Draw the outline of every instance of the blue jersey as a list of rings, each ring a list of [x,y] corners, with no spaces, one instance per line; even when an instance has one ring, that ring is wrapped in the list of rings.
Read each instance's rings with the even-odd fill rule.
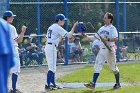
[[[7,22],[2,19],[0,19],[0,93],[8,93],[7,86],[8,77],[9,69],[13,66],[14,66],[13,51],[12,44],[11,46],[11,41],[10,37],[11,39],[9,32],[9,26]]]

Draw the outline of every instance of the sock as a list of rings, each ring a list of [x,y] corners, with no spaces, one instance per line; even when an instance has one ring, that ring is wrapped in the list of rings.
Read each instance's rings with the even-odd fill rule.
[[[120,84],[120,79],[119,81],[120,78],[119,71],[116,75],[115,73],[116,84]]]
[[[94,73],[93,79],[93,83],[96,84],[97,78],[98,80],[99,73]]]
[[[47,76],[47,83],[49,87],[52,79],[53,72],[49,70]]]
[[[12,73],[12,87],[13,91],[16,90],[16,84],[18,76],[19,75],[17,75],[14,73]]]
[[[55,73],[52,72],[52,74],[51,83],[55,86],[56,86],[55,81]]]

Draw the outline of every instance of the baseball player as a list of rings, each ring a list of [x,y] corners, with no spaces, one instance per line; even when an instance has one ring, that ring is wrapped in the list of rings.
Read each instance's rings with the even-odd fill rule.
[[[20,30],[22,30],[20,34],[21,35],[18,35],[16,29],[12,24],[13,20],[16,15],[14,15],[12,11],[5,11],[3,15],[3,19],[5,19],[9,24],[10,30],[10,34],[13,48],[14,52],[14,59],[16,60],[15,65],[12,69],[11,67],[12,79],[12,90],[10,90],[10,93],[18,93],[16,92],[20,93],[20,92],[17,88],[16,90],[16,86],[18,75],[18,74],[20,71],[20,63],[18,49],[18,43],[22,42],[23,37],[25,32],[26,32],[26,26],[22,26],[22,29]]]
[[[67,37],[70,38],[74,32],[76,25],[78,22],[75,23],[70,32],[68,32],[60,26],[63,26],[65,22],[65,20],[67,20],[63,14],[57,14],[55,17],[55,23],[50,26],[47,31],[46,38],[47,40],[46,41],[45,52],[48,65],[48,69],[47,78],[45,86],[45,89],[55,88],[59,88],[55,83],[55,78],[56,66],[57,54],[57,50],[56,48],[63,37]],[[50,86],[50,83],[52,83],[52,86]]]
[[[107,62],[109,65],[109,66],[113,72],[115,76],[116,82],[116,83],[113,87],[113,89],[117,89],[121,87],[120,84],[120,79],[119,70],[117,66],[116,65],[116,59],[115,50],[113,46],[115,45],[115,43],[118,39],[118,34],[116,28],[112,25],[113,19],[113,15],[111,13],[107,12],[104,16],[103,20],[105,25],[100,28],[97,33],[99,33],[94,35],[96,36],[95,37],[91,36],[87,36],[87,38],[91,39],[98,38],[96,39],[101,39],[99,36],[100,35],[102,37],[101,46],[100,44],[100,49],[95,62],[94,69],[95,71],[93,77],[93,81],[87,84],[83,84],[87,87],[91,88],[95,88],[96,82],[97,80],[103,65],[105,62],[106,60]],[[107,42],[106,43],[109,47],[111,50],[111,51],[107,48],[103,42]]]
[[[13,52],[10,39],[9,28],[9,24],[8,26],[7,22],[0,18],[0,93],[8,93],[7,84],[8,78],[8,74],[11,67],[14,66]]]

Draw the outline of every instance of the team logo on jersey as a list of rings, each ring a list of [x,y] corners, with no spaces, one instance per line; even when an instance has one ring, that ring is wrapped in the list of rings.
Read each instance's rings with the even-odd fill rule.
[[[100,35],[109,35],[109,32],[105,30],[102,30],[100,33]]]

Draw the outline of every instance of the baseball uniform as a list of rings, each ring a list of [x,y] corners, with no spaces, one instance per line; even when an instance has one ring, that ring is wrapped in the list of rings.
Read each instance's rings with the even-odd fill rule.
[[[113,87],[113,89],[117,89],[121,87],[120,85],[120,81],[119,78],[120,80],[119,70],[117,66],[116,65],[116,58],[114,45],[118,38],[118,34],[116,29],[112,24],[113,19],[113,15],[111,13],[107,12],[104,16],[104,21],[105,25],[100,28],[97,33],[99,34],[95,34],[95,37],[99,39],[100,41],[101,39],[100,49],[95,62],[94,69],[93,81],[87,84],[83,84],[87,87],[90,87],[95,88],[96,82],[97,80],[103,65],[105,62],[106,61],[109,65],[109,66],[113,72],[116,80],[116,84]]]
[[[8,74],[11,67],[14,66],[13,52],[12,48],[13,49],[11,45],[11,41],[9,31],[9,27],[7,23],[8,22],[6,22],[2,19],[0,19],[0,30],[1,28],[0,35],[0,45],[1,43],[0,48],[0,93],[8,93],[7,84],[8,78]]]
[[[113,46],[116,44],[113,42],[107,42],[107,44],[111,49],[113,51],[109,52],[109,51],[103,43],[102,41],[100,45],[100,50],[97,56],[96,61],[94,66],[95,70],[95,73],[100,73],[100,69],[101,70],[103,65],[105,62],[106,61],[107,61],[109,65],[113,72],[114,71],[119,72],[119,71],[116,65],[116,61],[115,50]],[[118,38],[118,34],[116,28],[112,25],[106,25],[102,27],[101,27],[98,32],[101,37],[110,38]],[[97,34],[94,36],[98,37]]]
[[[47,31],[46,37],[46,41],[45,52],[48,66],[47,81],[46,79],[45,89],[49,89],[50,87],[50,83],[52,83],[54,88],[55,86],[56,88],[55,79],[56,65],[57,55],[57,51],[56,47],[57,47],[62,38],[69,37],[71,37],[74,31],[74,29],[76,26],[76,24],[74,25],[72,29],[69,33],[64,29],[60,26],[63,26],[65,22],[64,20],[66,20],[65,16],[62,14],[57,14],[55,17],[55,23],[50,26]]]

